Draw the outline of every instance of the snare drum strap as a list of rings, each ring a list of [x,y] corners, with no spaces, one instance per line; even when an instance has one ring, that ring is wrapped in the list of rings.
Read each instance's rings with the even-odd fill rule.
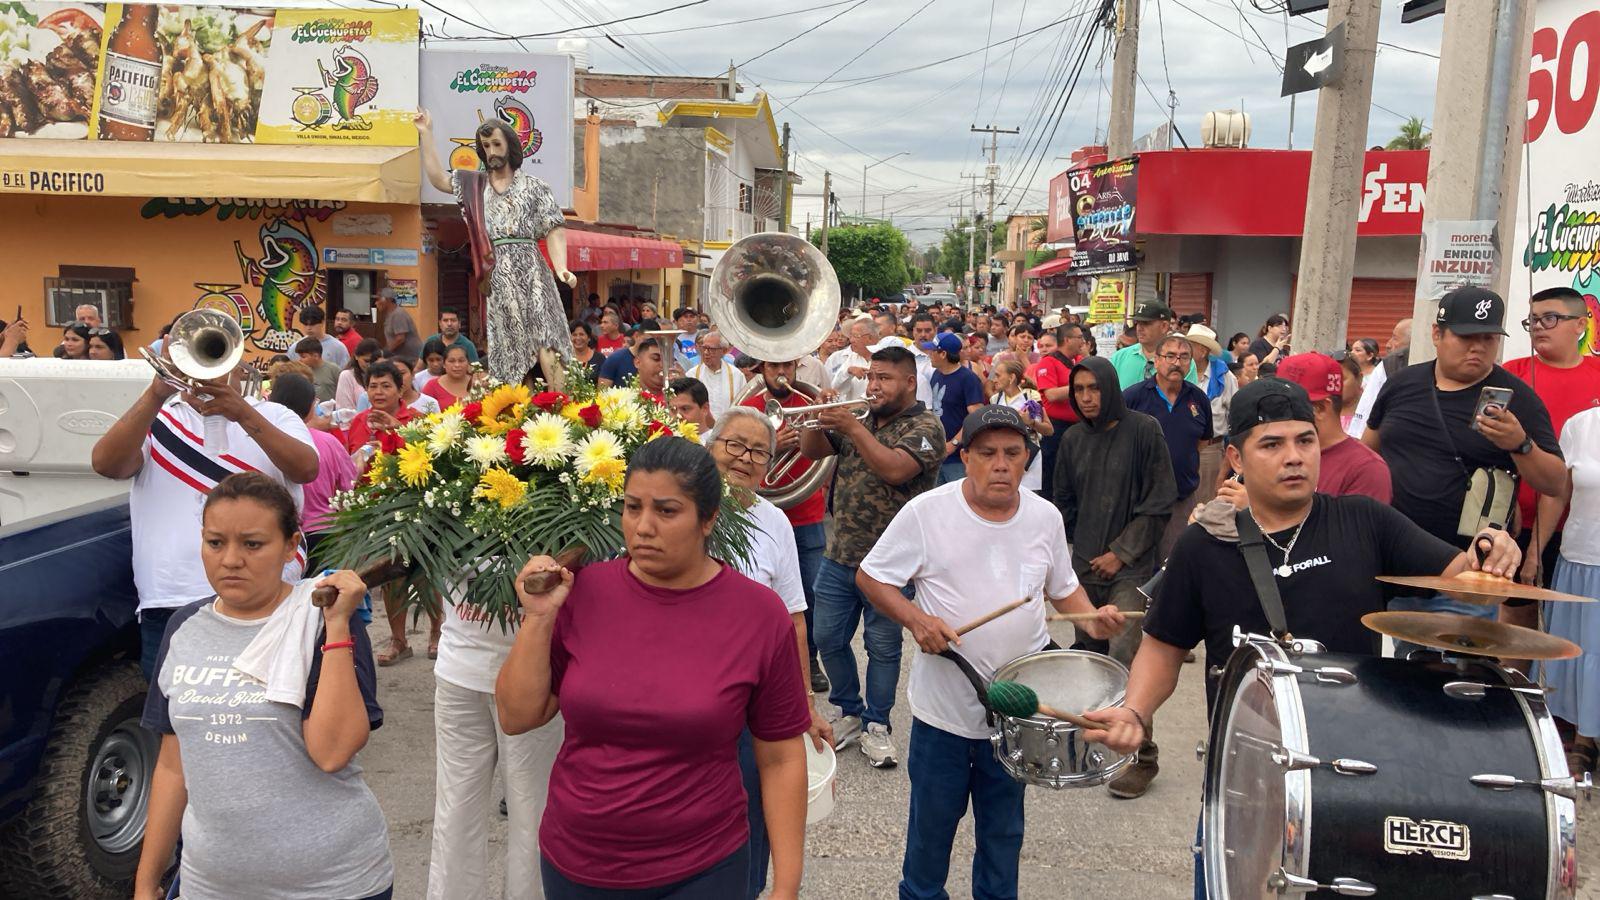
[[[1238,510],[1235,515],[1240,550],[1244,558],[1254,587],[1273,636],[1279,640],[1288,640],[1292,637],[1287,629],[1286,617],[1271,565],[1266,554],[1264,539],[1258,525],[1247,510]]]

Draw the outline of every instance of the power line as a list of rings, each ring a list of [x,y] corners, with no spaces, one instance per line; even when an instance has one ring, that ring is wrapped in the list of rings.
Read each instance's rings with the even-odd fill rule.
[[[447,17],[461,22],[493,36],[471,36],[445,37],[444,40],[507,40],[530,39],[563,35],[652,17],[704,4],[712,0],[687,0],[676,5],[634,15],[563,29],[514,35],[499,31],[446,10],[430,0],[420,0],[424,5]]]
[[[787,102],[786,107],[792,110],[793,106],[808,96],[820,86],[827,83],[832,77],[845,69],[881,43],[919,15],[937,0],[927,0],[924,4],[888,31],[881,35],[866,47],[834,70],[820,82],[815,84],[793,100]]]
[[[982,104],[984,91],[986,87],[986,76],[988,61],[988,48],[992,38],[992,34],[996,0],[990,0],[990,6],[985,41],[985,45],[982,67],[983,74],[980,78],[980,86],[975,104],[972,118],[975,124],[978,118],[978,114]]]
[[[1007,66],[1000,90],[996,98],[994,106],[991,111],[990,120],[996,118],[1008,86],[1017,50],[1020,49],[1020,44],[1013,44],[1007,55]],[[1025,19],[1029,0],[1023,0],[1016,31],[1019,36]],[[984,67],[987,68],[987,55],[986,53]]]
[[[870,0],[858,0],[851,7],[835,17],[825,19],[793,36],[753,56],[738,64],[735,68],[743,68],[751,63],[768,55],[811,33],[822,26],[845,16],[866,3]]]

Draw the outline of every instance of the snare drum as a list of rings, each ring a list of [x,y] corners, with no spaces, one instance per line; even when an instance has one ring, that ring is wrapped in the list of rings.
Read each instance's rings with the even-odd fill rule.
[[[1388,898],[1568,898],[1574,889],[1574,786],[1542,694],[1520,675],[1484,659],[1425,655],[1407,660],[1324,652],[1311,640],[1288,648],[1264,637],[1243,636],[1221,677],[1212,718],[1203,815],[1205,879],[1210,900],[1250,900],[1316,891]]]
[[[1041,715],[1027,718],[1000,716],[990,739],[998,762],[1016,781],[1055,789],[1099,785],[1112,779],[1133,761],[1131,756],[1118,755],[1101,745],[1084,741],[1077,726]],[[1041,703],[1069,712],[1089,711],[1122,704],[1129,670],[1110,657],[1083,650],[1057,650],[1038,651],[1011,661],[995,672],[994,680],[1014,681],[1035,690]]]

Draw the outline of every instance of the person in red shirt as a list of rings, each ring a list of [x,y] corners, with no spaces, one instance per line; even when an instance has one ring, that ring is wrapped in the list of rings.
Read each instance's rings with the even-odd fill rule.
[[[1042,470],[1041,497],[1054,500],[1053,481],[1057,451],[1065,430],[1079,420],[1071,404],[1071,369],[1084,356],[1089,338],[1086,326],[1069,322],[1059,326],[1055,333],[1056,348],[1044,353],[1038,362],[1028,368],[1030,378],[1040,391],[1046,416],[1050,419],[1054,431],[1042,437],[1040,443]]]
[[[513,582],[524,616],[493,693],[501,727],[509,734],[525,733],[562,714],[566,730],[551,776],[538,839],[544,896],[553,899],[587,897],[711,900],[748,896],[749,828],[736,747],[745,728],[752,736],[772,860],[773,900],[797,900],[802,875],[807,785],[804,737],[811,723],[793,624],[778,594],[708,555],[705,547],[721,505],[723,484],[711,452],[681,437],[663,437],[643,445],[629,460],[621,525],[628,555],[583,567],[576,577],[546,555],[531,558]],[[529,575],[557,572],[561,579],[547,593],[529,595],[522,584]]]
[[[609,308],[600,316],[600,333],[595,343],[595,348],[604,356],[609,357],[612,353],[626,346],[626,339],[621,330],[621,320],[616,310]]]
[[[1581,342],[1588,326],[1589,314],[1584,296],[1572,288],[1555,287],[1531,295],[1529,316],[1521,324],[1530,336],[1533,355],[1505,362],[1504,369],[1530,386],[1546,406],[1557,438],[1568,419],[1577,413],[1600,404],[1600,358],[1585,351]],[[1523,568],[1524,580],[1548,583],[1561,547],[1560,523],[1541,554],[1525,556]],[[1519,545],[1526,548],[1533,529],[1538,495],[1524,480],[1517,494],[1520,526]]]
[[[801,578],[807,603],[805,617],[809,656],[810,689],[813,693],[828,692],[830,684],[820,664],[813,634],[814,588],[826,543],[823,521],[825,516],[827,484],[823,484],[809,495],[784,510],[793,531],[799,559]],[[813,401],[794,391],[780,386],[779,377],[792,384],[796,376],[796,361],[760,362],[753,371],[762,377],[767,386],[766,391],[753,394],[741,404],[764,412],[768,396],[786,408],[811,405]],[[795,453],[795,463],[782,477],[767,485],[774,488],[785,487],[802,478],[817,463],[798,454],[799,432],[786,424],[777,430],[777,448],[779,456]]]
[[[355,357],[356,347],[364,338],[355,327],[355,318],[353,313],[348,310],[339,310],[333,316],[333,333],[345,346],[349,352],[350,356]]]
[[[378,442],[382,433],[391,432],[408,422],[417,414],[416,410],[402,403],[402,376],[395,364],[388,362],[374,363],[367,373],[367,394],[371,407],[354,416],[346,433],[346,445],[352,453],[368,443]]]
[[[1346,434],[1341,423],[1345,372],[1342,365],[1331,357],[1320,353],[1309,352],[1290,356],[1280,362],[1277,376],[1302,386],[1311,400],[1321,459],[1316,492],[1334,496],[1362,493],[1388,505],[1392,497],[1392,475],[1382,456]]]

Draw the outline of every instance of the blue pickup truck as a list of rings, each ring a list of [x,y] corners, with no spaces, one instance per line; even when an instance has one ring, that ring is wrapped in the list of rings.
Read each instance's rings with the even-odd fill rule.
[[[88,466],[91,447],[150,381],[150,370],[141,362],[115,363],[0,359],[0,897],[105,898],[129,896],[142,839],[150,784],[159,740],[138,725],[147,687],[139,671],[127,485],[98,478]]]

